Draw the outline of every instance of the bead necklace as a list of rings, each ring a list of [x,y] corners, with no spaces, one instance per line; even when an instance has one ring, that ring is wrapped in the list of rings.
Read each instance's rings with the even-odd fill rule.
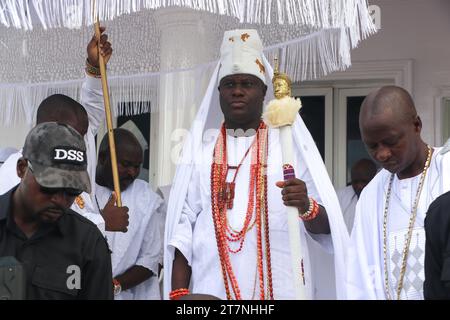
[[[225,180],[225,185],[224,192],[222,195],[226,201],[227,203],[227,207],[228,209],[232,209],[235,195],[235,181],[240,168],[253,146],[255,142],[255,140],[253,140],[253,141],[245,153],[243,157],[237,166],[231,166],[227,164],[227,169],[225,174],[226,178],[229,170],[235,170],[233,178],[231,182],[226,182]],[[227,149],[227,142],[225,138],[223,141],[223,147],[226,152]],[[223,127],[223,130],[225,130],[225,127]]]
[[[428,153],[427,157],[419,182],[414,203],[412,209],[409,222],[407,238],[405,240],[402,257],[402,262],[398,284],[396,290],[397,296],[397,300],[400,300],[401,293],[403,286],[403,282],[406,271],[407,262],[412,233],[416,217],[419,201],[425,178],[428,169],[430,165],[432,152],[432,148],[428,146]],[[390,178],[389,184],[386,197],[386,201],[384,210],[383,231],[383,239],[384,241],[383,246],[384,260],[385,282],[385,289],[388,300],[391,300],[388,266],[387,259],[388,261],[387,254],[388,240],[387,231],[388,217],[389,205],[393,181],[395,174],[393,173]]]
[[[227,198],[223,196],[226,186],[225,182],[227,177],[228,170],[226,152],[226,134],[224,124],[218,138],[214,150],[214,160],[211,169],[211,198],[212,212],[217,244],[226,294],[228,299],[232,299],[231,290],[235,299],[242,299],[239,287],[232,266],[230,258],[230,253],[236,253],[241,250],[248,230],[250,230],[249,225],[255,211],[254,225],[256,223],[257,231],[257,273],[259,276],[260,299],[265,300],[265,286],[267,286],[268,293],[267,298],[273,299],[272,276],[271,272],[270,255],[269,229],[267,207],[267,178],[266,174],[267,152],[267,130],[265,124],[261,121],[255,138],[257,143],[251,145],[252,155],[248,206],[243,228],[238,233],[228,227],[227,218],[228,203]],[[266,265],[267,275],[267,285],[265,284],[264,273],[263,238],[262,240],[263,229],[265,236]],[[229,242],[235,242],[237,241],[241,242],[237,250],[232,250],[229,246]],[[256,198],[256,210],[254,210],[254,204]]]

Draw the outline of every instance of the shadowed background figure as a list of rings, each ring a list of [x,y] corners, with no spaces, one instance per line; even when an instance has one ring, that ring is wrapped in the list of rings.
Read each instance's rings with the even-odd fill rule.
[[[377,169],[375,163],[368,159],[360,159],[351,167],[351,180],[350,184],[343,188],[337,190],[337,194],[340,204],[347,229],[350,235],[353,227],[356,204],[362,191],[365,187],[373,178],[377,174]]]

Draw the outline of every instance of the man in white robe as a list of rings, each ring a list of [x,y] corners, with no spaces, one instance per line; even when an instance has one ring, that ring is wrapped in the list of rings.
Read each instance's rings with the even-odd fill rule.
[[[370,159],[360,159],[351,168],[351,184],[336,191],[338,197],[346,226],[350,235],[353,227],[356,205],[362,191],[365,187],[374,177],[377,171],[376,165]]]
[[[356,213],[348,257],[347,296],[351,299],[423,299],[425,238],[424,225],[425,214],[431,202],[450,188],[449,173],[450,167],[450,154],[440,155],[440,148],[429,147],[422,139],[420,135],[422,124],[410,95],[406,90],[393,86],[386,86],[368,95],[362,104],[360,116],[360,125],[362,138],[372,158],[383,168],[367,186],[363,191],[356,207]]]
[[[225,33],[221,51],[221,59],[214,73],[206,94],[183,149],[182,162],[178,167],[171,191],[167,216],[165,236],[164,290],[166,300],[171,290],[190,287],[192,294],[184,298],[227,297],[218,250],[211,208],[211,167],[213,151],[218,135],[221,106],[227,128],[235,129],[232,135],[226,134],[227,158],[229,166],[237,166],[243,160],[236,177],[233,207],[227,211],[228,229],[242,230],[249,201],[249,188],[251,155],[244,156],[255,137],[254,133],[260,121],[264,98],[267,88],[265,84],[271,81],[272,71],[270,66],[262,55],[262,44],[255,30],[234,30]],[[339,280],[343,278],[345,269],[344,252],[348,235],[344,225],[338,201],[318,151],[310,135],[298,115],[293,127],[293,139],[295,143],[295,173],[297,178],[283,182],[281,151],[278,129],[269,129],[268,140],[267,197],[269,217],[269,233],[274,299],[295,299],[286,212],[286,205],[297,206],[300,214],[308,210],[307,196],[314,198],[320,205],[320,212],[315,220],[304,222],[298,218],[301,240],[304,245],[304,279],[308,298],[332,298],[343,297],[343,284]],[[237,254],[230,253],[231,266],[234,271],[242,299],[259,299],[261,295],[258,268],[256,227],[253,222],[248,229],[241,249]],[[231,243],[231,250],[237,250],[240,244]],[[233,171],[228,174],[228,182],[233,178]],[[245,136],[244,132],[250,133],[253,128],[253,135]],[[266,247],[263,260],[267,263]],[[216,89],[219,84],[220,98]],[[230,90],[230,96],[223,92]],[[209,127],[217,130],[208,131]],[[264,275],[268,271],[265,266]],[[337,275],[335,284],[335,270]]]
[[[81,91],[81,97],[82,105],[68,97],[63,95],[53,95],[45,99],[38,108],[37,115],[37,124],[49,121],[55,121],[68,124],[75,128],[84,138],[87,149],[88,173],[91,179],[92,193],[94,195],[95,187],[95,170],[96,158],[95,139],[100,123],[104,121],[105,115],[103,104],[103,94],[100,80],[87,72]],[[112,203],[100,214],[93,202],[91,195],[83,192],[75,201],[70,208],[95,223],[103,234],[106,230],[125,231],[126,228],[127,216],[125,209],[118,208]],[[9,156],[0,170],[0,194],[4,194],[15,186],[20,183],[20,179],[17,175],[16,171],[17,161],[22,155],[21,150]],[[98,66],[98,49],[97,40],[93,37],[88,44],[87,49],[89,62],[93,67]],[[100,42],[103,46],[101,52],[105,58],[105,62],[108,62],[112,54],[112,49],[106,34],[102,34]],[[105,29],[101,28],[102,33]]]
[[[132,133],[124,129],[115,129],[114,133],[116,146],[119,180],[121,191],[122,204],[129,208],[129,224],[127,233],[113,232],[106,232],[108,243],[112,252],[111,256],[116,300],[161,300],[158,278],[158,267],[162,242],[160,231],[159,219],[164,206],[163,200],[153,191],[148,183],[143,180],[137,179],[143,159],[143,151],[138,141]],[[105,135],[99,149],[99,155],[96,173],[96,202],[100,209],[108,202],[114,189],[111,167],[110,152],[107,135]]]

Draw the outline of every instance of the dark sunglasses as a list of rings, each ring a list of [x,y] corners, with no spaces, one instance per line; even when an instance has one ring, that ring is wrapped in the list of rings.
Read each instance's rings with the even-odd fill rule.
[[[40,192],[47,195],[53,195],[58,193],[62,193],[70,197],[75,197],[80,196],[83,191],[81,190],[69,188],[49,188],[41,186],[40,187]]]

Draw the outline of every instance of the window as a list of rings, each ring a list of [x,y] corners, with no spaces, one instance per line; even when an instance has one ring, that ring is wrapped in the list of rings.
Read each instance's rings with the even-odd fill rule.
[[[336,144],[337,154],[337,165],[342,169],[337,171],[334,182],[337,187],[344,187],[351,179],[350,175],[351,168],[355,162],[362,158],[366,158],[371,159],[366,150],[365,146],[361,139],[359,123],[359,115],[361,105],[364,99],[374,88],[358,88],[356,89],[339,89],[337,93],[338,97],[338,105],[337,130],[336,135],[340,141]]]
[[[301,116],[312,136],[321,155],[334,186],[338,188],[345,186],[350,180],[350,174],[351,168],[355,162],[362,158],[370,158],[361,139],[359,124],[359,113],[361,104],[367,94],[376,89],[376,87],[359,88],[343,88],[331,85],[327,87],[305,88],[293,86],[293,95],[300,98],[302,102],[302,107],[300,111]]]
[[[293,95],[300,98],[302,103],[302,107],[300,110],[300,114],[312,136],[326,166],[328,173],[331,177],[333,173],[333,160],[332,123],[333,114],[332,103],[333,92],[332,88],[303,89],[293,87]]]

